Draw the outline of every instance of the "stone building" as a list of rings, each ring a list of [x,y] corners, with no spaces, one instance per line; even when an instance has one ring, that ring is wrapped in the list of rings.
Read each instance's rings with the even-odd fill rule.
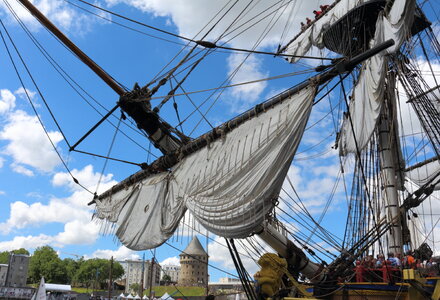
[[[8,267],[8,265],[6,264],[0,264],[0,287],[1,287],[5,286],[7,273]]]
[[[7,287],[25,287],[27,281],[29,261],[29,256],[20,254],[16,254],[10,253],[9,260],[8,268],[6,276],[5,285]]]
[[[163,279],[164,275],[166,275],[170,276],[171,280],[171,282],[176,283],[178,282],[178,279],[180,271],[180,266],[178,265],[173,265],[169,264],[171,265],[161,265],[161,280]]]
[[[119,261],[123,268],[125,273],[122,278],[124,280],[125,278],[125,293],[130,292],[130,285],[135,284],[133,283],[141,284],[142,280],[142,268],[143,260],[126,260],[124,261]],[[151,262],[147,259],[144,263],[144,270],[143,285],[144,289],[148,289],[150,284],[151,273],[153,273],[153,277],[152,286],[158,286],[160,281],[160,267],[157,262],[153,266],[153,272],[151,272]]]
[[[190,243],[186,248],[180,255],[180,261],[181,267],[178,280],[178,284],[182,286],[206,286],[208,282],[208,255],[205,251],[200,242],[196,236],[194,236]]]

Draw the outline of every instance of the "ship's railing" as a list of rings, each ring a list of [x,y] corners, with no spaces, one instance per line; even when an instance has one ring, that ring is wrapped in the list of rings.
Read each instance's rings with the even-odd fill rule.
[[[407,267],[405,268],[401,267],[391,266],[391,262],[387,261],[380,267],[373,268],[365,267],[362,263],[358,261],[356,266],[354,269],[355,276],[354,277],[355,282],[382,282],[386,283],[395,282],[402,282],[402,273],[404,269],[416,269],[424,277],[428,277],[439,276],[440,272],[439,265],[428,265],[415,266],[411,268]]]

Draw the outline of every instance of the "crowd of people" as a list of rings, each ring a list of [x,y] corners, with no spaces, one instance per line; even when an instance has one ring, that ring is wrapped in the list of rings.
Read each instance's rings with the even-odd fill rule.
[[[330,8],[329,5],[320,5],[320,10],[314,10],[313,12],[315,16],[315,20],[319,19],[326,11]],[[304,30],[308,28],[312,22],[312,20],[311,19],[307,17],[306,19],[306,23],[302,22],[301,23],[301,30]]]
[[[408,251],[403,257],[401,254],[388,253],[387,259],[383,254],[378,254],[375,258],[373,255],[369,255],[356,262],[356,282],[367,281],[372,281],[385,280],[384,271],[395,276],[400,277],[400,273],[402,269],[416,269],[426,276],[438,276],[440,273],[439,265],[435,259],[423,260],[416,258],[414,254]]]

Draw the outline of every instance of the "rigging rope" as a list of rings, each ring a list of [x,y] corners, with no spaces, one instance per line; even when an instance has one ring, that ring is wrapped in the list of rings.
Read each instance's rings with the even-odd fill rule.
[[[21,76],[20,75],[17,67],[13,59],[10,51],[3,34],[0,30],[0,35],[3,42],[7,51],[9,57],[21,84],[23,87],[27,98],[41,126],[53,149],[59,158],[63,165],[66,170],[71,177],[73,181],[86,191],[93,194],[88,188],[83,185],[74,177],[69,168],[56,147],[42,121],[30,96]],[[21,58],[21,56],[11,38],[8,32],[1,19],[0,18],[0,23],[2,27],[9,39],[21,61],[25,68],[27,68],[24,62]],[[37,90],[39,91],[38,87],[36,86]],[[43,97],[41,93],[40,92],[40,96]],[[35,81],[33,85],[36,85]]]

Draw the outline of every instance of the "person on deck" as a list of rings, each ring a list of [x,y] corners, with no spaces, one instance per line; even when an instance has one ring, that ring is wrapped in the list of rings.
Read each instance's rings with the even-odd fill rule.
[[[398,253],[397,254],[395,257],[396,265],[397,267],[401,267],[402,263],[401,265],[401,255],[402,254]]]
[[[405,262],[404,267],[406,268],[410,268],[414,269],[416,267],[415,264],[415,260],[413,256],[412,256],[410,251],[408,251],[405,257]]]
[[[385,259],[384,260],[384,255],[382,254],[378,254],[377,257],[376,263],[375,267],[377,268],[381,268],[383,266]]]
[[[301,22],[301,30],[303,31],[307,28],[306,24],[303,23],[305,22]]]
[[[312,20],[311,19],[307,17],[306,20],[306,24],[309,25],[311,24]]]
[[[329,6],[330,5],[320,5],[320,10],[321,8],[322,13],[324,13],[328,10]]]
[[[315,19],[317,19],[321,16],[322,12],[323,11],[319,11],[315,10],[313,12],[315,15]]]
[[[397,266],[397,262],[395,256],[394,258],[394,253],[389,253],[388,255],[388,259],[387,259],[390,263],[392,267],[396,267]]]

